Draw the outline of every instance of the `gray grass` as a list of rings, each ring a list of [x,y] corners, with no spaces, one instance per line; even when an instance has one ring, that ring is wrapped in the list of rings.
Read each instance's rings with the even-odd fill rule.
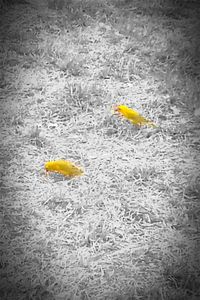
[[[199,50],[195,13],[199,8],[191,4],[179,9],[169,3],[162,9],[162,2],[112,1],[90,1],[83,2],[75,1],[59,9],[34,1],[29,5],[15,5],[3,8],[1,22],[1,32],[3,47],[1,51],[1,146],[1,240],[2,246],[0,294],[1,299],[54,299],[59,300],[74,299],[163,299],[196,299],[200,296],[199,241],[199,196],[200,190],[199,121],[193,112],[199,105],[199,74],[195,51]],[[134,108],[160,126],[159,130],[144,128],[138,129],[111,113],[112,104],[122,103]],[[68,159],[80,165],[85,169],[85,175],[69,180],[55,174],[45,177],[44,162],[57,159]]]

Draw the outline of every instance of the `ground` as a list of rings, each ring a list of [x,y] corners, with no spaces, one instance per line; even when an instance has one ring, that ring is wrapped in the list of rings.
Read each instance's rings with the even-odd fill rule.
[[[0,77],[1,101],[0,105],[1,117],[1,204],[0,208],[1,244],[1,262],[0,298],[17,300],[30,299],[53,300],[102,299],[197,300],[200,296],[200,219],[200,140],[199,110],[200,104],[200,64],[198,59],[200,43],[198,16],[200,9],[198,1],[162,1],[88,0],[58,1],[56,6],[51,2],[30,1],[1,6],[1,70]],[[44,162],[57,159],[68,159],[84,169],[84,176],[69,179],[57,174],[44,175]],[[158,129],[142,127],[138,128],[111,112],[114,104],[124,104],[135,109],[158,125]]]

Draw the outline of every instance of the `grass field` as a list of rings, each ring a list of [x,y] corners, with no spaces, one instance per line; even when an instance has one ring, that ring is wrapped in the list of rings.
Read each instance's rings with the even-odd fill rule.
[[[1,187],[0,218],[1,231],[0,264],[0,299],[17,300],[124,300],[200,300],[200,89],[200,37],[198,16],[200,12],[198,1],[161,1],[89,0],[57,1],[56,7],[52,1],[28,0],[26,4],[2,5],[0,14],[1,58],[0,88],[1,168]],[[125,104],[137,110],[157,124],[159,129],[134,127],[131,123],[111,113],[113,104]],[[84,168],[84,176],[68,179],[58,174],[51,174],[46,178],[44,171],[44,162],[57,159],[69,160]]]

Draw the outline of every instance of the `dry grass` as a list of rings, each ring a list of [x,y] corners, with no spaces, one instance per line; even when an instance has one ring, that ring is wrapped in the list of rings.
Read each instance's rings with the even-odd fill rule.
[[[196,54],[199,50],[198,23],[195,13],[200,9],[195,1],[190,4],[184,2],[180,9],[171,2],[162,7],[163,1],[76,1],[65,3],[40,5],[40,1],[32,1],[30,5],[23,4],[3,7],[1,22],[2,47],[1,52],[1,144],[1,262],[0,299],[31,299],[54,300],[81,299],[172,300],[197,299],[200,295],[199,219],[200,207],[200,165],[199,120],[194,115],[194,109],[199,107],[199,62]],[[116,103],[124,103],[137,109],[160,126],[160,130],[144,128],[139,129],[111,114],[111,106]],[[85,176],[68,180],[57,174],[46,178],[44,174],[44,162],[58,159],[72,160],[85,169]]]

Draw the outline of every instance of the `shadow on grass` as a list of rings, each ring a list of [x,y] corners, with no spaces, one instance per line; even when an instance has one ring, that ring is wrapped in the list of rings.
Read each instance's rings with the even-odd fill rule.
[[[200,49],[200,23],[199,19],[200,9],[200,3],[196,1],[145,1],[118,0],[112,2],[118,10],[122,12],[121,16],[122,32],[127,35],[130,40],[134,38],[138,34],[138,41],[143,40],[145,47],[149,47],[149,36],[153,39],[159,27],[166,32],[166,47],[160,46],[160,50],[155,51],[151,48],[150,53],[140,49],[143,53],[144,61],[147,60],[151,64],[149,75],[157,78],[163,82],[163,93],[169,93],[171,98],[172,103],[178,105],[184,102],[190,109],[200,105],[199,100],[200,88],[199,90],[200,70],[200,61],[199,57]],[[124,26],[129,19],[133,20],[140,16],[145,20],[148,19],[152,26],[152,30],[150,27],[146,29],[147,33],[146,36],[138,33],[131,24]],[[131,48],[135,49],[136,45]]]

